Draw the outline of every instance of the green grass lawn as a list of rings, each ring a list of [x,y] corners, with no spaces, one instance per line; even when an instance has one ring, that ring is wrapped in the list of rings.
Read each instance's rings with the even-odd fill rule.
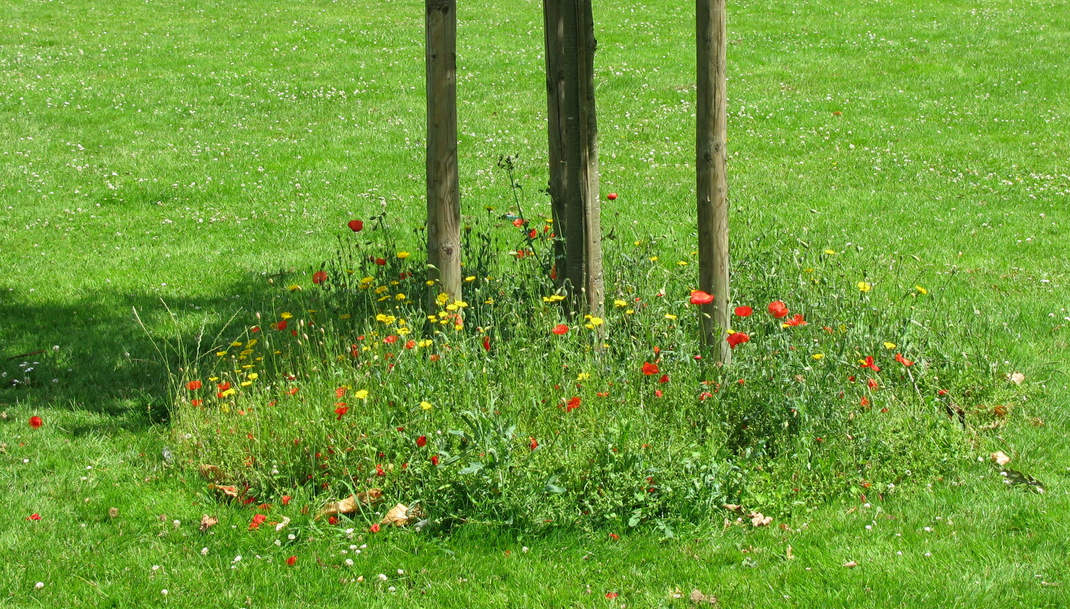
[[[168,418],[179,374],[174,353],[156,347],[219,331],[278,301],[279,285],[304,276],[333,256],[348,219],[388,212],[401,249],[419,251],[417,228],[424,210],[422,5],[412,0],[206,2],[6,2],[0,33],[0,486],[0,600],[13,606],[533,606],[689,607],[696,588],[728,607],[1060,607],[1070,604],[1069,398],[1070,130],[1070,10],[1061,2],[729,2],[729,173],[736,298],[755,307],[794,295],[760,292],[759,287],[791,285],[812,266],[834,296],[862,280],[873,283],[873,308],[903,308],[903,289],[923,285],[931,298],[916,326],[939,328],[940,357],[964,370],[954,397],[969,414],[1007,405],[1010,414],[988,430],[973,424],[943,474],[909,479],[898,488],[834,494],[814,504],[768,509],[774,523],[756,529],[724,509],[663,528],[459,526],[447,535],[395,530],[369,534],[363,522],[332,527],[301,512],[311,499],[271,508],[270,519],[292,518],[289,528],[249,530],[250,510],[218,502],[194,470],[161,455],[176,444]],[[659,0],[642,5],[596,2],[601,189],[621,195],[603,208],[609,298],[636,284],[678,295],[696,283],[694,209],[694,25],[691,4]],[[466,223],[511,210],[513,193],[497,159],[515,155],[527,214],[547,217],[541,2],[460,1],[458,79],[462,202]],[[1000,449],[1046,492],[1006,484],[987,454]],[[823,314],[817,301],[799,304],[812,321]],[[204,513],[220,522],[203,534],[197,528]],[[652,327],[646,348],[671,336]],[[1004,380],[1013,371],[1026,375],[1021,387]],[[521,386],[515,393],[526,401],[538,390]]]

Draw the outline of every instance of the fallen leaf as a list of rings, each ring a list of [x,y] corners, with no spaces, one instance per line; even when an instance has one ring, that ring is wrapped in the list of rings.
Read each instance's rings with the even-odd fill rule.
[[[226,476],[222,469],[217,466],[208,464],[203,464],[199,466],[199,474],[205,479],[211,482],[220,482],[226,479]]]
[[[1019,372],[1015,372],[1006,376],[1008,381],[1016,385],[1020,385],[1025,379],[1025,375]]]
[[[789,533],[793,532],[791,528],[785,523],[781,523],[779,526],[780,529],[788,533]]]
[[[764,516],[759,512],[753,512],[748,514],[748,518],[750,518],[753,526],[756,527],[768,525],[772,522],[772,517],[768,516]]]
[[[849,561],[842,566],[848,568],[853,568],[859,565],[854,561]]]
[[[113,519],[118,517],[119,515],[119,509],[114,507],[110,507],[108,512],[109,516],[109,518]]]
[[[219,491],[228,497],[237,499],[238,495],[238,491],[236,487],[232,486],[222,486],[214,484],[209,484],[208,487],[211,490]]]
[[[743,509],[743,505],[733,504],[723,504],[722,507],[727,510],[737,512],[741,512],[742,514]]]
[[[1009,408],[1005,405],[997,405],[992,409],[992,413],[997,417],[1002,419],[1007,417],[1009,413]]]
[[[703,594],[699,589],[693,589],[690,594],[689,598],[692,603],[715,605],[718,601],[715,596]]]
[[[370,505],[382,501],[381,494],[381,489],[373,488],[372,489],[354,494],[347,498],[339,501],[326,504],[316,516],[316,519],[333,516],[340,514],[349,513],[357,511],[361,505]]]
[[[218,519],[214,517],[207,514],[203,514],[202,517],[199,528],[200,532],[205,532],[211,527],[218,523]]]
[[[788,545],[786,549],[786,559],[788,560],[792,560],[795,558],[793,554],[793,550],[791,545]]]
[[[1010,462],[1011,458],[1001,451],[991,453],[991,459],[995,462],[1001,467],[1005,465]]]
[[[279,532],[289,524],[291,520],[289,517],[283,517],[282,521],[275,525],[275,532]]]
[[[380,522],[382,524],[389,525],[393,525],[397,527],[405,526],[417,520],[422,515],[418,506],[409,507],[399,503],[390,509]]]

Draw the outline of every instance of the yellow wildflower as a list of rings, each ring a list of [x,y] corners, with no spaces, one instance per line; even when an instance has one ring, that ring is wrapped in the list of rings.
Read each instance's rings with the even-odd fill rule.
[[[363,389],[356,391],[353,395],[354,399],[366,400],[369,394],[368,390]]]
[[[396,255],[398,259],[405,259],[409,257],[410,253],[406,251],[401,251],[396,254]]]
[[[928,291],[920,285],[916,285],[915,288],[917,292],[923,295],[927,295]]]
[[[872,290],[872,286],[869,282],[861,281],[856,284],[859,290],[864,293],[870,292]]]
[[[895,349],[897,345],[894,343],[885,341],[884,343],[883,341],[883,345],[887,350]]]
[[[280,318],[284,320],[292,319],[293,315],[289,312],[284,312],[280,314]]]
[[[426,401],[421,401],[420,404],[421,409],[425,410],[429,410],[433,408],[432,404]]]
[[[623,300],[617,299],[615,300],[614,301],[614,306],[618,308],[623,308],[627,306],[627,302]]]
[[[820,359],[824,358],[824,354],[822,353],[817,353],[812,355],[812,358],[816,360],[820,360]]]

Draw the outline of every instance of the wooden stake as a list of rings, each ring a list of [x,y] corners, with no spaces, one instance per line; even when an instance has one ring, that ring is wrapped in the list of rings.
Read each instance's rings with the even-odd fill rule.
[[[696,132],[698,233],[699,243],[700,289],[715,296],[712,304],[702,306],[701,341],[718,364],[730,364],[731,350],[725,339],[730,322],[730,312],[727,183],[726,166],[726,33],[725,0],[697,0],[697,127]]]
[[[564,265],[557,265],[559,280],[568,292],[571,311],[602,317],[604,308],[604,294],[601,247],[596,108],[594,89],[594,54],[596,46],[591,0],[544,0],[547,53],[548,126],[551,166],[550,189],[555,217],[555,232],[564,239]]]
[[[428,279],[435,282],[429,290],[430,306],[435,307],[434,299],[440,293],[445,293],[453,300],[460,300],[462,280],[460,264],[460,213],[457,144],[456,75],[456,0],[426,0],[426,68],[427,144],[426,151]]]

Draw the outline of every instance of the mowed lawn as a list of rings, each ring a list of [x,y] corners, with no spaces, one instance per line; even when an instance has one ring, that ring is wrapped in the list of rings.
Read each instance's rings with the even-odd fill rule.
[[[1070,10],[1065,2],[730,2],[728,7],[730,232],[734,243],[749,244],[772,232],[786,233],[800,261],[833,249],[838,272],[881,285],[922,284],[961,330],[961,364],[984,370],[993,386],[1019,371],[1025,378],[1002,427],[971,436],[979,461],[958,466],[959,476],[913,482],[893,496],[843,497],[761,528],[731,525],[737,516],[717,510],[705,521],[675,524],[673,538],[650,526],[613,538],[604,530],[520,532],[469,524],[444,537],[399,530],[377,535],[318,524],[295,510],[290,530],[249,531],[249,510],[219,504],[199,477],[166,459],[173,364],[156,350],[158,337],[220,325],[273,290],[267,279],[290,270],[306,272],[332,256],[348,219],[386,212],[417,228],[424,210],[423,5],[411,0],[287,2],[112,1],[24,1],[0,6],[0,506],[0,599],[13,606],[562,606],[688,607],[694,589],[728,607],[1060,607],[1070,604],[1070,442],[1067,392],[1070,348],[1070,139]],[[645,3],[595,2],[601,190],[621,195],[602,209],[607,251],[644,241],[670,266],[694,252],[694,20],[692,4],[655,0]],[[511,209],[513,195],[498,158],[516,155],[527,209],[547,216],[541,2],[460,1],[458,77],[462,205],[466,218]],[[987,454],[1000,449],[1044,491],[1006,484]],[[751,274],[782,272],[757,260],[739,261]],[[693,265],[678,267],[680,284],[698,283]],[[220,517],[207,534],[197,529],[203,513]]]

